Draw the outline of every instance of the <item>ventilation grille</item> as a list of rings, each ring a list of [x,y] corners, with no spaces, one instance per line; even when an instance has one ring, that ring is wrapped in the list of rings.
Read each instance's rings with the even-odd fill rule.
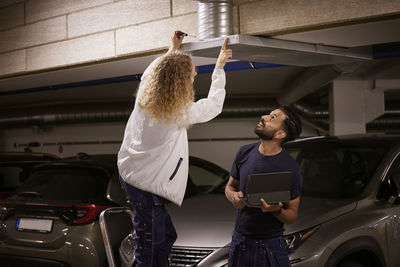
[[[171,256],[171,267],[194,266],[195,266],[203,259],[213,252],[213,250],[199,249],[193,249],[173,247],[172,249]]]

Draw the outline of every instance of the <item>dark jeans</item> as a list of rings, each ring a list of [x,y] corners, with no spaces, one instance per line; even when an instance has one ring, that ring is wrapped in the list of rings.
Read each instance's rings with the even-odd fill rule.
[[[229,252],[229,267],[289,267],[291,266],[289,261],[287,248],[284,241],[281,237],[272,239],[258,240],[249,239],[236,232],[234,232]]]
[[[133,209],[134,215],[134,220],[136,247],[135,255],[136,259],[135,266],[142,267],[160,267],[169,266],[169,258],[172,247],[177,238],[177,234],[165,206],[169,201],[163,198],[131,186],[120,178],[121,184]]]

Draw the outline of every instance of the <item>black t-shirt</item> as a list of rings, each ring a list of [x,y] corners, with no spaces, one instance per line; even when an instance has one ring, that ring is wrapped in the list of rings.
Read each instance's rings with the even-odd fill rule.
[[[288,152],[283,149],[280,153],[272,156],[265,156],[259,152],[259,142],[248,145],[242,146],[239,150],[234,160],[230,174],[233,178],[239,180],[240,184],[240,189],[245,195],[249,174],[266,173],[272,172],[291,171],[293,175],[290,193],[290,200],[300,197],[302,181],[302,172],[298,164]],[[235,225],[235,230],[245,236],[256,239],[274,238],[282,235],[284,230],[283,225],[276,217],[269,212],[262,212],[260,208],[251,208],[246,206],[245,208],[238,210]]]

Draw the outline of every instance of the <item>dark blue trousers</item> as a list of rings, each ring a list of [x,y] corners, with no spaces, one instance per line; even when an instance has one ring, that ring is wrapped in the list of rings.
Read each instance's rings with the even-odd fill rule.
[[[234,231],[229,253],[229,267],[289,267],[291,266],[289,261],[287,248],[285,242],[281,237],[272,239],[258,240],[249,239]]]
[[[148,192],[141,190],[130,185],[121,178],[120,179],[121,184],[133,209],[134,215],[134,220],[136,247],[135,255],[136,259],[135,266],[142,267],[164,267],[169,266],[169,259],[172,247],[177,238],[177,234],[165,206],[169,201],[163,198]]]

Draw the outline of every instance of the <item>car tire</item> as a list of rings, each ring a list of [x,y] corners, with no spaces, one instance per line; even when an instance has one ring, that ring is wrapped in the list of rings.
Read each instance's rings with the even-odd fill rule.
[[[358,261],[354,259],[347,259],[345,260],[340,263],[339,263],[337,267],[367,267],[367,265],[365,265],[361,262]]]
[[[352,266],[357,267],[367,267],[386,266],[384,257],[379,246],[375,240],[370,237],[365,236],[363,237],[358,237],[347,241],[339,246],[333,253],[329,258],[324,267],[348,267]]]

